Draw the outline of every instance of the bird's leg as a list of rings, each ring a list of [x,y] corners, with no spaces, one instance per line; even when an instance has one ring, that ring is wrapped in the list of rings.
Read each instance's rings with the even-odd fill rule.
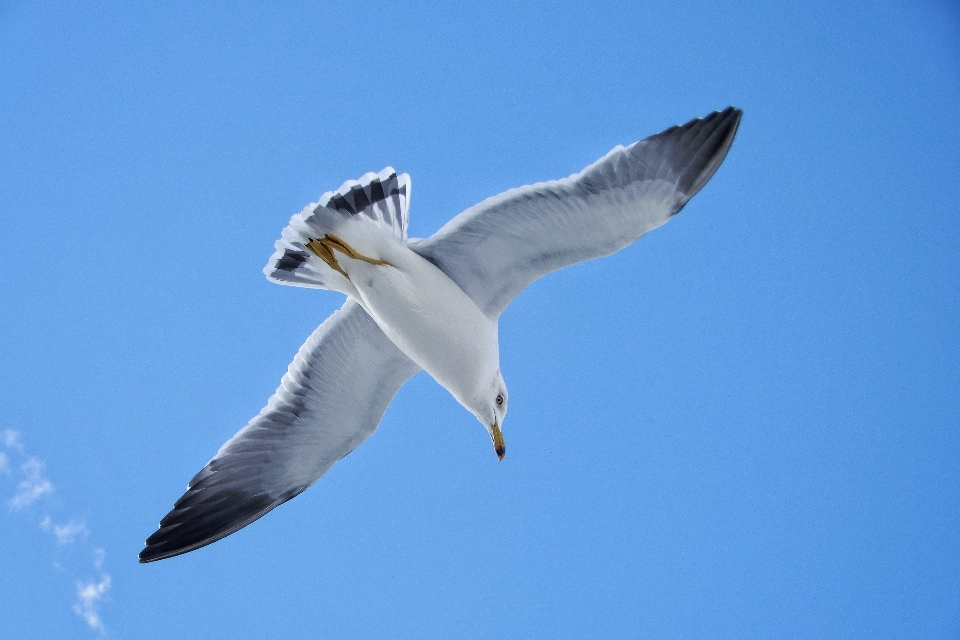
[[[362,260],[371,264],[391,266],[388,262],[381,260],[365,256],[357,252],[344,241],[338,237],[332,234],[325,234],[324,238],[321,242],[326,243],[330,250],[336,249],[354,259]]]
[[[338,237],[332,234],[325,234],[323,238],[319,239],[311,238],[305,247],[320,258],[329,266],[349,279],[349,277],[339,264],[334,254],[334,250],[338,250],[351,258],[360,260],[377,265],[384,265],[391,266],[385,261],[368,257],[357,252],[344,241]]]
[[[311,238],[305,247],[320,258],[333,269],[340,273],[349,280],[349,276],[346,273],[340,266],[334,255],[332,249],[325,243],[326,238],[320,240]]]

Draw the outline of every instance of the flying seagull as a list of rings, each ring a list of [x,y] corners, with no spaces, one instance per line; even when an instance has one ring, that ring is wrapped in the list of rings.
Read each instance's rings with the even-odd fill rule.
[[[346,183],[292,217],[263,273],[279,284],[336,290],[348,295],[344,305],[311,333],[264,409],[230,439],[194,478],[138,556],[143,563],[187,553],[233,533],[306,489],[374,432],[397,390],[418,371],[425,370],[484,424],[500,460],[506,454],[502,428],[509,397],[500,371],[497,329],[500,314],[518,293],[538,278],[563,267],[616,252],[676,215],[716,172],[732,144],[743,112],[731,107],[631,144],[617,147],[584,170],[565,179],[511,189],[465,210],[428,239],[407,239],[410,178],[389,168]]]

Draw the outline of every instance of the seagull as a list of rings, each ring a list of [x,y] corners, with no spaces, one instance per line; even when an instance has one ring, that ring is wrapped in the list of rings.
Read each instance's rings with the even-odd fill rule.
[[[485,426],[499,460],[506,454],[502,429],[509,398],[499,365],[498,324],[501,313],[520,291],[537,279],[562,267],[615,253],[675,216],[718,170],[733,141],[743,112],[732,106],[626,146],[617,146],[601,159],[568,178],[507,190],[460,213],[428,239],[407,238],[410,177],[388,168],[347,182],[292,217],[263,272],[278,284],[334,290],[348,295],[345,304],[322,323],[303,344],[267,405],[196,474],[139,555],[143,563],[187,553],[234,533],[305,490],[373,433],[401,385],[424,369]]]

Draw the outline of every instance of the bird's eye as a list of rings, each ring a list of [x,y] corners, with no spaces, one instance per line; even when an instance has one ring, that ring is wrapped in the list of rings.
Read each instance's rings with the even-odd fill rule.
[[[502,406],[504,399],[502,395],[498,394],[496,398],[496,402],[498,406]]]

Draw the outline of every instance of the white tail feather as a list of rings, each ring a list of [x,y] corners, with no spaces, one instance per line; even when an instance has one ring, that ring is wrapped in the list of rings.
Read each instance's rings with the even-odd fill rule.
[[[358,180],[347,181],[336,191],[326,192],[320,199],[292,217],[275,245],[276,250],[263,270],[268,279],[279,284],[344,291],[353,288],[351,283],[306,247],[311,238],[322,238],[324,234],[332,232],[330,216],[336,211],[344,224],[354,216],[363,216],[387,231],[400,243],[406,244],[407,238],[410,190],[410,180],[407,174],[398,175],[390,166],[378,173],[367,173]]]

